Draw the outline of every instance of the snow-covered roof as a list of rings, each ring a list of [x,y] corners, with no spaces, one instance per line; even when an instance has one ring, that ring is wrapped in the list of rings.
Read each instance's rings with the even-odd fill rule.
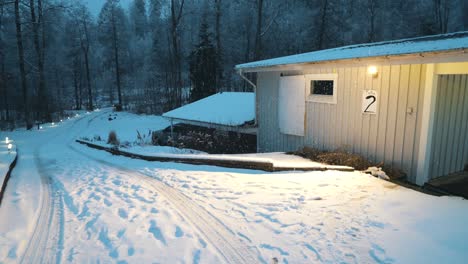
[[[195,102],[183,106],[163,114],[164,117],[182,120],[194,121],[229,126],[240,126],[246,122],[254,120],[255,116],[255,100],[254,93],[242,92],[225,92],[221,93],[218,93]]]
[[[236,69],[241,70],[257,68],[263,68],[282,65],[294,64],[313,63],[329,61],[363,58],[417,54],[431,52],[438,52],[454,50],[459,50],[468,48],[468,31],[445,34],[389,41],[354,45],[341,47],[288,56],[236,65]]]

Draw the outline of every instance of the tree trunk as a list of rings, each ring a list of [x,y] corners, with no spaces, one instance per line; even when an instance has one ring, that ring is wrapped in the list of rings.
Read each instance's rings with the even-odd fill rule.
[[[222,12],[221,7],[221,1],[223,0],[215,0],[216,8],[216,17],[215,21],[216,31],[216,39],[217,61],[218,67],[216,83],[216,93],[220,90],[223,77],[223,68],[222,57],[221,36],[221,26],[220,24]]]
[[[368,42],[374,42],[375,40],[375,27],[376,9],[376,0],[368,0],[369,19],[370,25],[368,38]]]
[[[115,15],[113,11],[112,13],[112,23],[113,43],[114,55],[115,63],[115,67],[116,77],[118,92],[118,101],[119,107],[123,107],[122,101],[121,84],[120,68],[119,57],[118,45],[117,32],[116,26]]]
[[[16,35],[17,44],[18,50],[18,63],[19,63],[21,83],[23,96],[24,114],[25,116],[26,126],[28,130],[32,128],[32,122],[30,118],[30,114],[29,111],[30,107],[28,103],[28,96],[27,92],[28,90],[26,76],[24,57],[24,51],[22,35],[22,27],[20,14],[19,3],[20,0],[15,0],[14,7],[15,13]]]
[[[326,20],[327,16],[326,16],[328,8],[328,0],[323,0],[323,2],[321,12],[320,26],[318,34],[318,44],[317,46],[319,50],[323,49],[324,47],[324,38],[326,27]]]
[[[254,60],[259,60],[261,57],[261,53],[262,45],[261,41],[263,13],[263,0],[257,0],[257,5],[258,3],[257,10],[257,23],[255,39],[254,58]]]
[[[88,103],[88,110],[93,110],[92,88],[91,85],[90,69],[89,64],[89,36],[88,31],[87,24],[86,20],[83,20],[83,25],[85,37],[85,42],[84,44],[82,40],[82,48],[85,61],[86,78],[87,82]]]
[[[178,33],[178,27],[180,23],[181,18],[184,4],[184,0],[182,0],[178,10],[176,10],[176,5],[175,0],[171,0],[171,33],[173,54],[174,76],[174,91],[172,94],[173,99],[173,103],[172,107],[174,108],[180,106],[182,102],[182,97],[181,99],[182,91],[182,79],[181,58],[180,41]]]
[[[48,106],[47,97],[45,89],[44,62],[43,54],[41,44],[39,38],[39,26],[42,22],[42,1],[38,0],[39,18],[36,18],[34,0],[30,0],[30,9],[32,25],[33,37],[33,41],[36,54],[37,58],[37,66],[39,73],[39,81],[38,96],[39,94],[38,103],[39,108],[38,111],[38,115],[41,119],[45,119],[48,114]]]
[[[79,97],[78,78],[76,71],[76,69],[73,74],[74,80],[74,84],[75,100],[75,108],[76,110],[80,110],[81,108],[79,102],[80,98]]]
[[[9,114],[8,95],[8,91],[6,74],[5,69],[5,55],[3,49],[4,45],[1,33],[0,35],[0,56],[1,66],[0,85],[0,89],[3,90],[2,96],[3,98],[3,104],[5,108],[5,117],[6,121],[9,121]],[[0,2],[1,6],[0,7],[0,28],[2,28],[3,17],[4,11],[4,7],[1,1]]]

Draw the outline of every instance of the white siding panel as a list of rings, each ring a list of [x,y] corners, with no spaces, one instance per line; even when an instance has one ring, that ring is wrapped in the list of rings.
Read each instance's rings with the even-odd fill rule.
[[[417,153],[422,107],[421,101],[424,94],[424,65],[384,65],[378,66],[378,74],[375,78],[367,74],[367,68],[360,66],[347,66],[332,68],[325,65],[323,69],[312,68],[302,71],[258,73],[258,96],[263,98],[258,100],[261,108],[259,115],[259,151],[287,151],[309,146],[325,150],[344,149],[358,153],[377,162],[383,162],[387,165],[394,165],[402,169],[409,174],[409,178],[415,178],[412,174],[417,166],[415,157]],[[275,99],[277,103],[280,80],[280,75],[303,75],[316,73],[338,73],[337,105],[311,102],[305,102],[305,137],[292,136],[281,134],[278,125],[278,106],[274,106]],[[376,115],[363,115],[361,111],[362,91],[367,89],[379,91],[378,111]],[[408,113],[408,108],[412,108],[414,112]],[[468,106],[466,110],[468,116]]]

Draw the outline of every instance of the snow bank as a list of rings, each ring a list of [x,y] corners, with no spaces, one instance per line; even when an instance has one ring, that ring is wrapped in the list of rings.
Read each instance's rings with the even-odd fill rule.
[[[255,98],[253,93],[231,92],[223,92],[208,97],[165,113],[163,116],[169,118],[203,122],[222,125],[233,126],[238,126],[255,119]]]
[[[104,109],[101,113],[93,116],[90,124],[93,124],[85,131],[87,132],[81,134],[81,137],[85,137],[92,139],[97,136],[106,141],[110,131],[115,131],[119,140],[122,143],[126,141],[131,142],[135,142],[137,139],[137,130],[143,136],[151,138],[150,131],[156,131],[164,129],[170,125],[170,122],[160,116],[150,115],[138,115],[126,112],[113,112],[108,109]]]

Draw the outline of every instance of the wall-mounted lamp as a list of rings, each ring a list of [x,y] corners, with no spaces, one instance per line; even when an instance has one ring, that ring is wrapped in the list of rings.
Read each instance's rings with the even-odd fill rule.
[[[9,144],[9,138],[7,136],[5,139],[5,143],[8,144]]]
[[[369,66],[367,70],[369,75],[373,76],[375,79],[378,75],[378,68],[375,66]]]
[[[7,149],[8,147],[8,152],[11,152],[12,148],[12,144],[8,144]]]

